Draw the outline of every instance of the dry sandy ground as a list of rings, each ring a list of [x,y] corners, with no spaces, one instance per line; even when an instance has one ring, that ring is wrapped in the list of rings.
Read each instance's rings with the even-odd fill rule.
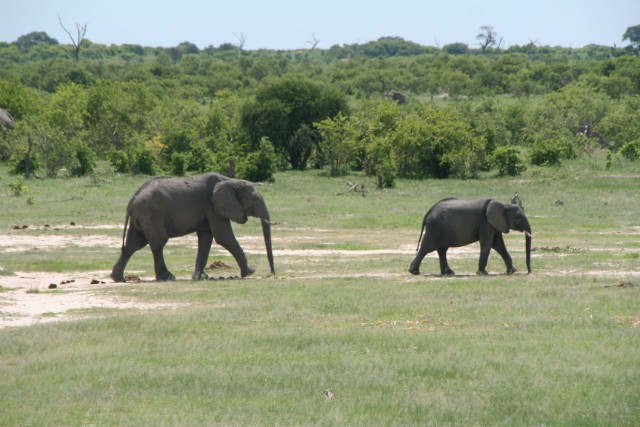
[[[147,310],[172,308],[176,305],[153,305],[123,298],[106,295],[99,291],[105,287],[122,286],[113,282],[109,277],[110,271],[52,273],[48,272],[17,272],[13,275],[3,274],[0,268],[0,328],[12,326],[25,326],[42,323],[83,318],[82,310],[97,308],[118,308]],[[111,247],[116,255],[121,243],[120,238],[107,238],[103,235],[70,235],[61,234],[36,236],[15,232],[10,234],[0,235],[0,254],[12,252],[25,252],[37,248],[41,250],[59,250],[70,245],[85,247]],[[407,248],[392,250],[332,250],[328,249],[292,250],[274,250],[274,256],[299,257],[323,257],[328,255],[351,258],[356,257],[395,254],[406,254],[409,258],[415,249]],[[239,239],[247,254],[264,255],[261,236]],[[197,241],[193,235],[171,240],[171,245],[183,245],[193,247],[195,252]],[[121,225],[103,225],[91,227],[81,227],[88,229],[121,229]],[[55,226],[56,231],[62,231],[66,228],[78,229],[78,226]],[[152,276],[140,278],[145,281],[154,281]],[[229,256],[229,265],[235,266],[233,259]],[[37,228],[29,226],[30,231]]]
[[[136,300],[112,296],[100,291],[106,287],[127,286],[113,283],[109,277],[110,271],[52,273],[48,272],[17,272],[13,275],[3,274],[0,267],[0,328],[15,326],[26,326],[41,323],[77,319],[90,315],[81,311],[96,308],[116,308],[146,310],[176,308],[176,305],[142,303]],[[72,236],[63,234],[31,236],[27,234],[12,233],[0,236],[0,253],[29,251],[35,248],[50,250],[63,248],[70,245],[86,247],[106,247],[113,248],[115,255],[122,241],[116,237],[105,240],[105,235]],[[351,263],[355,257],[370,260],[379,256],[400,255],[410,261],[415,253],[415,245],[406,244],[396,248],[381,250],[286,249],[274,250],[274,257],[287,257],[290,263],[307,262],[315,257],[320,260],[329,257]],[[264,255],[261,236],[239,238],[247,254]],[[448,252],[451,259],[458,257],[478,257],[478,244],[460,248],[453,248]],[[396,279],[400,277],[412,278],[405,272],[373,272],[364,274],[360,273],[353,276],[378,277],[382,276]],[[344,273],[309,271],[297,272],[311,278],[333,277],[336,273],[343,277]],[[195,236],[187,236],[172,240],[172,244],[179,244],[196,247]],[[640,267],[631,271],[617,272],[622,276],[640,277]],[[99,229],[109,228],[120,229],[120,225],[89,227]],[[279,241],[276,247],[283,248],[289,246],[286,241]],[[582,274],[596,275],[605,273],[593,270]],[[230,256],[228,264],[235,270],[235,263]],[[154,277],[142,277],[142,281],[152,281]],[[576,272],[566,271],[557,274],[570,274]],[[55,284],[55,291],[49,288]],[[606,274],[613,275],[609,269]],[[534,252],[533,257],[539,256]],[[524,249],[515,249],[511,252]]]

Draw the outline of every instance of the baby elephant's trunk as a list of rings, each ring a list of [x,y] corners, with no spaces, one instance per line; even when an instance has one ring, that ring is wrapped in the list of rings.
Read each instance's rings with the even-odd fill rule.
[[[262,227],[265,244],[269,265],[270,265],[271,273],[275,275],[275,271],[274,264],[272,248],[271,235],[271,225],[268,219],[261,218]]]

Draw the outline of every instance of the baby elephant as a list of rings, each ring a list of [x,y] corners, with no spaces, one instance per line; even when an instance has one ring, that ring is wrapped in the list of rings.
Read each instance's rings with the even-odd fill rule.
[[[419,251],[409,267],[409,272],[416,275],[420,273],[420,265],[424,257],[430,252],[437,251],[439,255],[441,275],[454,275],[447,261],[446,254],[449,247],[460,247],[479,241],[481,250],[477,275],[486,275],[486,265],[491,248],[495,249],[502,257],[506,265],[508,275],[516,271],[505,245],[502,234],[514,230],[524,232],[526,236],[526,261],[528,272],[531,273],[530,261],[532,233],[527,217],[521,207],[515,204],[505,203],[490,199],[465,199],[447,198],[438,202],[428,211],[423,220],[419,243]],[[421,238],[425,231],[424,239]]]

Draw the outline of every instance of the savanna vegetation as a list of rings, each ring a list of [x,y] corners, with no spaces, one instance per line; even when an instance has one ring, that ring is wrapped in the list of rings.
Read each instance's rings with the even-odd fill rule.
[[[171,49],[127,45],[106,46],[84,41],[79,48],[61,44],[42,33],[31,33],[12,43],[0,43],[0,105],[14,117],[13,128],[0,128],[0,236],[6,241],[63,241],[57,246],[0,245],[0,316],[10,322],[15,291],[46,300],[77,293],[130,304],[44,313],[41,317],[68,321],[0,329],[0,425],[358,425],[635,426],[640,412],[640,334],[640,243],[638,239],[640,63],[636,33],[628,31],[628,48],[589,46],[577,49],[531,45],[503,48],[488,42],[476,50],[462,43],[435,48],[387,37],[371,43],[295,51],[245,51],[231,44],[201,49],[188,42]],[[165,258],[179,281],[89,285],[89,277],[107,278],[120,248],[126,201],[150,174],[185,175],[213,170],[257,181],[272,214],[276,275],[269,277],[257,220],[233,228],[257,273],[252,279],[191,281],[196,238],[169,241]],[[435,253],[423,261],[421,277],[406,272],[417,245],[421,218],[432,204],[443,197],[492,197],[506,201],[518,191],[534,232],[533,274],[506,275],[498,254],[489,256],[489,277],[477,277],[478,246],[451,252],[450,262],[458,276],[440,277]],[[80,290],[8,287],[7,279],[36,272],[84,277]],[[517,269],[524,271],[524,236],[513,231],[504,237]],[[127,269],[143,278],[154,277],[150,250],[135,254]],[[236,274],[229,254],[214,245],[210,261],[232,266],[211,276]],[[408,98],[404,105],[384,98],[386,90],[400,91]],[[365,184],[366,193],[349,192],[346,182]]]
[[[134,45],[102,45],[85,40],[66,46],[42,32],[30,33],[11,43],[0,43],[0,105],[16,119],[12,131],[3,130],[0,142],[0,161],[10,163],[12,172],[54,176],[91,174],[98,159],[107,159],[117,172],[172,175],[215,170],[256,181],[271,180],[275,170],[325,168],[334,176],[357,170],[379,178],[380,186],[393,186],[396,178],[476,178],[480,171],[492,170],[502,175],[518,175],[529,165],[551,165],[603,149],[634,162],[640,155],[640,123],[635,116],[640,106],[640,60],[633,26],[623,36],[632,43],[624,48],[590,45],[579,49],[530,45],[500,48],[495,30],[485,25],[479,35],[480,49],[460,43],[434,48],[389,36],[370,43],[291,51],[260,50],[248,51],[229,43],[200,49],[187,41],[173,48],[153,48]],[[382,95],[391,90],[405,94],[406,104],[389,100]]]

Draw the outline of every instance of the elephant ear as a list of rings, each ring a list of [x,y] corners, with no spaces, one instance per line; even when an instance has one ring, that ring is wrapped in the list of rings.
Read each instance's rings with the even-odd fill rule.
[[[503,233],[509,233],[509,226],[507,217],[506,213],[506,209],[503,203],[493,200],[488,203],[486,211],[487,218],[488,222],[498,230]]]
[[[238,193],[243,189],[239,187],[238,182],[232,181],[224,181],[216,184],[212,194],[212,200],[214,211],[218,214],[235,222],[242,224],[246,223],[248,219],[239,200]]]

